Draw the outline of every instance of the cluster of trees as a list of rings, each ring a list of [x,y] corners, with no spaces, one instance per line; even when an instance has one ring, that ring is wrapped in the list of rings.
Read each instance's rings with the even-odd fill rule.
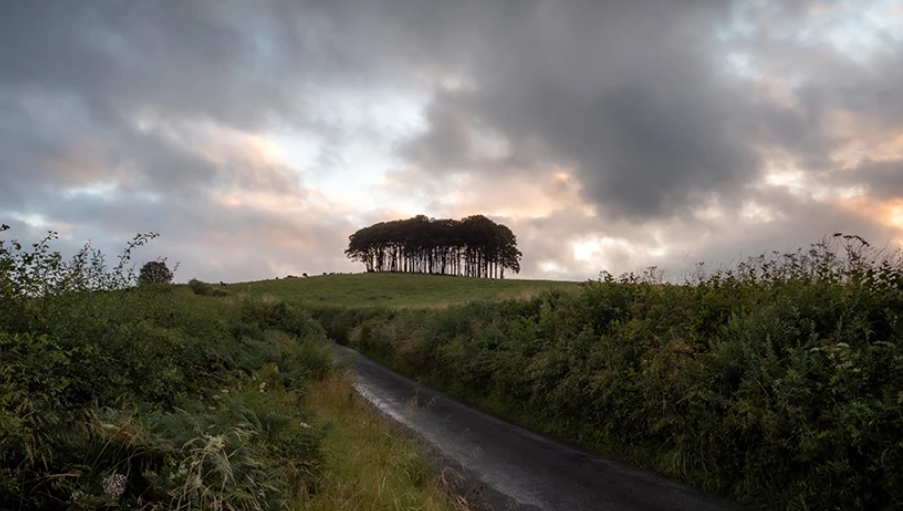
[[[422,273],[476,277],[504,278],[505,269],[519,273],[522,254],[517,248],[515,235],[507,226],[496,223],[482,215],[469,216],[461,220],[447,219],[431,219],[421,214],[410,219],[382,222],[360,229],[349,237],[349,245],[345,253],[350,259],[364,263],[368,272],[393,272]]]

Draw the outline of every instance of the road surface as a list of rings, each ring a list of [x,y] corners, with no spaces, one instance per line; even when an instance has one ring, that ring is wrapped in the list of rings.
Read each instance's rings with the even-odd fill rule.
[[[450,396],[414,381],[345,347],[336,346],[337,355],[348,362],[357,379],[357,391],[383,412],[417,433],[444,459],[460,470],[471,488],[482,488],[483,500],[498,511],[510,509],[556,511],[746,511],[743,507],[631,465],[592,454],[509,423],[474,408]]]

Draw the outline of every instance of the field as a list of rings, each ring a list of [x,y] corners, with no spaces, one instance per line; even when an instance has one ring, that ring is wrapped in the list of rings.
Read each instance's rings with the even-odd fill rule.
[[[543,291],[577,289],[577,284],[573,282],[510,279],[494,280],[447,276],[377,273],[326,275],[230,284],[226,288],[233,292],[247,292],[249,286],[251,295],[267,295],[305,305],[339,307],[374,307],[407,308],[442,307],[471,301],[532,298]]]

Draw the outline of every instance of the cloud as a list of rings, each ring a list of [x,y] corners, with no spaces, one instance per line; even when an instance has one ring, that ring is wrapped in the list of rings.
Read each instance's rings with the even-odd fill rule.
[[[832,174],[826,179],[836,186],[852,188],[860,191],[877,200],[885,200],[897,198],[903,198],[903,158],[876,161],[868,159],[861,162],[856,167]]]
[[[763,178],[769,160],[782,157],[793,166],[817,172],[835,167],[834,151],[847,142],[835,120],[840,112],[854,112],[870,123],[879,116],[890,126],[899,126],[900,80],[883,80],[882,76],[899,74],[900,44],[887,48],[888,53],[867,63],[855,61],[832,44],[826,28],[822,40],[801,38],[800,31],[818,11],[814,1],[756,7],[748,2],[675,2],[666,6],[645,2],[540,2],[510,25],[500,22],[490,31],[467,34],[476,48],[461,90],[448,90],[440,83],[427,115],[428,128],[404,146],[401,154],[415,165],[442,173],[467,161],[476,173],[491,171],[498,166],[474,156],[473,140],[488,132],[505,141],[526,175],[548,166],[525,163],[538,161],[573,166],[586,198],[614,213],[640,219],[677,214],[715,195],[730,197]],[[747,70],[731,69],[730,56],[746,56]],[[732,26],[746,23],[746,32]]]
[[[157,231],[163,235],[152,247],[183,261],[182,272],[228,279],[270,276],[269,271],[291,269],[307,260],[330,271],[341,265],[344,238],[350,228],[341,211],[301,182],[304,171],[271,150],[264,132],[274,124],[294,126],[300,130],[318,127],[329,136],[333,121],[320,118],[310,104],[319,98],[305,94],[312,86],[309,75],[319,73],[324,81],[343,69],[322,58],[314,40],[289,48],[283,43],[301,30],[301,11],[283,12],[279,2],[252,7],[238,2],[162,2],[150,4],[121,4],[113,2],[58,3],[37,1],[2,5],[0,17],[0,149],[5,155],[0,167],[0,215],[18,219],[16,237],[46,229],[58,229],[70,253],[86,239],[114,254],[137,232]]]
[[[285,272],[353,269],[341,254],[349,234],[366,222],[419,213],[438,217],[483,213],[507,224],[520,236],[525,276],[583,278],[601,270],[628,271],[652,265],[677,269],[687,261],[728,261],[775,247],[805,244],[839,230],[893,243],[903,231],[903,167],[903,17],[894,2],[790,1],[467,0],[452,2],[409,0],[261,2],[50,2],[41,0],[0,5],[0,215],[16,219],[19,229],[59,228],[74,241],[89,238],[112,248],[138,231],[161,231],[160,246],[185,262],[182,271],[212,278],[262,278]]]
[[[256,125],[275,113],[292,113],[298,109],[300,101],[289,85],[267,69],[266,46],[256,33],[267,20],[256,10],[247,8],[236,2],[163,2],[126,4],[111,2],[59,3],[39,1],[3,5],[0,27],[5,43],[0,51],[0,62],[6,71],[0,83],[7,88],[69,94],[84,104],[93,117],[106,121],[133,114],[136,109],[149,108],[162,115],[193,118],[210,117],[241,126]]]
[[[429,110],[427,131],[406,145],[403,152],[414,164],[440,172],[463,159],[483,171],[496,167],[470,155],[475,149],[465,142],[487,131],[505,142],[511,154],[508,163],[530,173],[538,167],[527,162],[543,162],[573,167],[588,201],[609,205],[614,213],[640,217],[668,215],[710,192],[740,186],[756,178],[758,157],[744,142],[743,104],[735,102],[740,91],[730,83],[715,76],[713,56],[704,52],[715,26],[725,14],[718,3],[673,3],[666,6],[648,2],[541,2],[520,16],[519,23],[503,23],[475,36],[478,42],[466,81],[470,85],[459,91],[438,91]]]

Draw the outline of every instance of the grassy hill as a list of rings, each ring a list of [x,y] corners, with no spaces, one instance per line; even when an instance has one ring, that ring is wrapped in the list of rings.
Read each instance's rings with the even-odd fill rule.
[[[557,290],[576,289],[578,283],[559,281],[508,279],[496,280],[430,275],[362,273],[358,274],[343,274],[269,280],[231,284],[227,286],[232,292],[246,292],[251,285],[251,295],[266,295],[316,305],[351,307],[368,307],[373,306],[405,308],[433,308],[482,300],[497,300],[511,298],[528,299],[545,290]]]

